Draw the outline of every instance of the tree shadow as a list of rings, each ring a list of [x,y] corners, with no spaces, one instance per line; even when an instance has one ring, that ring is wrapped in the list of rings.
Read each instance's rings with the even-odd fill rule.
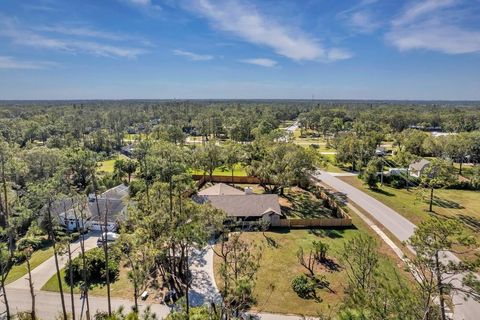
[[[327,237],[333,239],[343,238],[344,229],[310,229],[309,228],[308,233],[315,235],[319,237]]]
[[[393,197],[396,195],[392,193],[382,189],[378,188],[372,188],[369,190],[371,190],[376,193],[391,197]]]
[[[462,214],[458,216],[458,219],[476,232],[480,232],[480,219],[475,218],[470,216],[467,216]]]
[[[454,209],[464,209],[465,207],[460,204],[456,202],[451,200],[434,197],[434,204],[437,206],[445,208]]]
[[[341,270],[341,266],[332,259],[328,258],[327,258],[322,261],[318,262],[330,271],[333,272],[338,272]]]
[[[280,247],[280,246],[277,241],[263,232],[263,236],[265,237],[267,244],[269,247],[276,248],[276,249]]]

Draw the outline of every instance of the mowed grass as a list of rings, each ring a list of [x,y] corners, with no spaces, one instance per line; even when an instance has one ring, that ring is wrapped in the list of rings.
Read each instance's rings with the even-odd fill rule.
[[[358,177],[338,177],[344,181],[365,192],[393,209],[417,225],[431,216],[437,216],[457,219],[464,224],[466,231],[476,236],[480,244],[480,192],[467,190],[439,189],[434,191],[435,202],[433,208],[434,213],[428,212],[428,205],[429,193],[421,189],[397,189],[387,186],[379,187],[378,190],[370,190]],[[466,257],[473,256],[474,252],[470,252]]]
[[[30,262],[32,270],[44,262],[48,259],[53,256],[53,248],[50,246],[38,250],[33,253]],[[6,280],[6,285],[26,275],[28,271],[27,268],[26,261],[18,265],[14,265],[10,271]]]
[[[222,168],[216,168],[213,173],[214,176],[230,176],[232,175],[232,171],[224,167],[220,167]],[[243,177],[248,175],[247,174],[244,167],[239,164],[234,167],[233,174],[235,176],[239,176]],[[195,175],[203,175],[205,171],[196,169],[192,169],[191,172]],[[209,174],[205,172],[205,176]]]
[[[320,314],[338,310],[343,300],[347,283],[346,271],[340,257],[343,249],[344,243],[364,231],[356,229],[314,229],[310,230],[304,229],[278,229],[278,231],[260,232],[251,232],[242,234],[243,239],[249,242],[258,244],[261,251],[260,260],[260,268],[256,275],[256,284],[253,291],[256,301],[252,309],[256,311],[275,313],[306,315],[315,316]],[[316,269],[317,275],[324,275],[330,283],[330,287],[335,293],[330,292],[326,289],[317,289],[317,294],[321,299],[321,301],[300,298],[291,287],[291,283],[296,276],[308,272],[299,263],[295,254],[301,246],[307,255],[313,240],[320,240],[328,244],[330,248],[327,257],[338,265],[338,271],[332,270],[322,265],[317,264]],[[393,275],[395,269],[399,270],[393,257],[383,252],[388,251],[381,242],[380,253],[380,269],[388,275]],[[221,261],[219,257],[215,255],[216,278],[217,286],[222,284],[218,271]],[[407,279],[404,273],[400,272],[402,278]]]
[[[127,299],[133,299],[133,287],[131,283],[128,278],[128,270],[121,265],[119,275],[115,281],[111,283],[110,288],[112,297]],[[53,275],[42,288],[41,290],[47,291],[58,292],[59,290],[58,281],[56,275]],[[89,291],[89,295],[102,296],[107,296],[107,288],[105,284],[95,284]],[[61,273],[62,286],[64,293],[70,293],[70,286],[66,283],[65,278],[65,272],[69,269],[62,269],[60,273]],[[75,286],[73,291],[76,295],[81,293],[79,286]]]
[[[122,154],[114,156],[110,159],[100,162],[100,165],[97,170],[99,172],[113,173],[114,169],[114,165],[116,160],[122,159],[125,160],[129,158]]]

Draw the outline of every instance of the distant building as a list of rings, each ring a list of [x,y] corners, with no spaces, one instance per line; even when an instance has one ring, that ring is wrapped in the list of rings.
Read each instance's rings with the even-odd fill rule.
[[[208,188],[200,191],[194,199],[200,203],[209,203],[214,207],[222,210],[226,213],[228,218],[234,221],[260,221],[262,220],[271,223],[283,217],[279,202],[278,195],[274,194],[254,194],[250,188],[246,188],[244,192],[240,190],[222,183],[220,183]]]
[[[421,159],[413,162],[409,165],[409,173],[410,175],[418,178],[423,174],[425,169],[430,165],[430,161],[429,161],[425,159]]]

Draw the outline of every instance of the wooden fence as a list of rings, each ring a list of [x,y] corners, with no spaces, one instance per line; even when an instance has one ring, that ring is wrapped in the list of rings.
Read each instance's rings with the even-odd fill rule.
[[[296,219],[280,219],[272,222],[271,227],[303,228],[318,227],[347,227],[352,226],[352,221],[350,217],[343,207],[338,204],[333,195],[327,193],[324,189],[317,186],[313,191],[315,195],[325,201],[325,204],[335,213],[335,217],[329,218]],[[244,184],[258,184],[261,182],[258,178],[251,176],[234,176],[232,180],[232,176],[220,176],[216,175],[211,177],[208,175],[193,175],[193,179],[197,181],[197,189],[201,188],[206,182],[227,183]]]
[[[352,226],[352,222],[351,218],[317,218],[315,219],[282,219],[272,222],[271,226],[274,227],[302,228],[321,227],[348,227]]]
[[[192,175],[193,179],[197,181],[198,184],[203,184],[207,182],[223,183],[246,184],[259,184],[260,182],[261,181],[257,178],[252,176],[232,176],[224,175],[218,176],[220,175],[215,175],[211,177],[208,175]]]

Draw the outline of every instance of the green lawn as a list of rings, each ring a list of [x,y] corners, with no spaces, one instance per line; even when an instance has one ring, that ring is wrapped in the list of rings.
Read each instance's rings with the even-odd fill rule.
[[[260,260],[260,268],[257,274],[257,281],[253,291],[257,302],[252,309],[264,312],[309,315],[315,316],[328,311],[330,306],[334,311],[340,306],[345,295],[346,275],[339,257],[345,241],[364,231],[356,229],[337,230],[332,229],[296,230],[278,229],[280,230],[265,233],[257,232],[245,233],[241,236],[248,241],[260,243],[263,248]],[[338,270],[330,269],[323,265],[316,265],[317,275],[323,274],[330,283],[333,293],[325,289],[318,290],[317,294],[322,300],[321,302],[311,299],[302,299],[291,289],[291,282],[296,276],[307,271],[298,263],[296,252],[301,245],[307,253],[313,241],[320,239],[329,244],[330,249],[327,255],[338,266]],[[394,259],[381,253],[381,269],[388,274],[392,274],[396,263]],[[215,257],[215,264],[218,269],[220,262],[220,258]],[[217,285],[222,282],[217,271],[216,276]]]
[[[432,215],[457,219],[463,223],[468,231],[475,235],[480,243],[480,192],[476,191],[447,189],[441,189],[434,192],[436,204],[433,208],[434,213],[428,213],[428,199],[429,193],[421,189],[396,189],[385,185],[377,190],[372,190],[365,186],[361,180],[356,177],[339,177],[344,181],[360,189],[398,212],[417,225]]]
[[[50,246],[38,250],[33,253],[30,262],[32,270],[41,264],[48,259],[53,256],[53,248]],[[12,282],[18,279],[27,274],[27,269],[26,262],[18,265],[14,265],[8,275],[6,282],[7,284]]]
[[[231,176],[232,172],[230,172],[232,171],[225,168],[218,168],[214,170],[213,175],[218,176]],[[239,164],[234,167],[234,171],[233,172],[234,176],[247,176],[247,174],[244,167]],[[203,175],[204,173],[202,170],[192,169],[191,172],[196,175]],[[204,174],[208,175],[208,172]]]
[[[97,170],[98,172],[102,172],[113,173],[114,169],[114,165],[116,160],[121,159],[128,159],[125,155],[121,154],[120,155],[116,155],[109,159],[101,162],[99,167]]]
[[[125,268],[121,267],[119,275],[115,282],[111,283],[111,296],[114,297],[126,299],[133,299],[133,289],[132,285],[128,279],[127,272]],[[57,277],[56,275],[53,275],[42,288],[41,290],[57,292],[59,291]],[[89,294],[99,296],[107,296],[106,285],[99,284],[95,285],[90,289]],[[65,293],[70,292],[70,287],[65,281],[65,275],[66,269],[62,269],[61,271],[62,287]],[[76,285],[74,288],[74,293],[79,294],[81,289]]]

